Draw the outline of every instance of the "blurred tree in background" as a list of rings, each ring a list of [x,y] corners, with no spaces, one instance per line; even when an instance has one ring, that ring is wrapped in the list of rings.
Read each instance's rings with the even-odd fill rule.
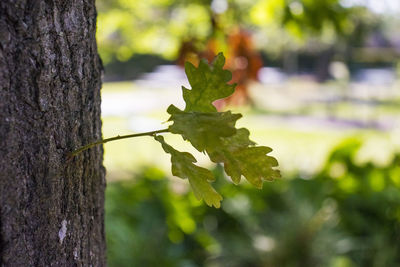
[[[239,26],[254,30],[260,30],[264,28],[276,28],[285,25],[285,29],[293,35],[298,37],[306,35],[328,31],[339,34],[351,32],[348,10],[340,6],[336,0],[322,1],[296,1],[274,0],[245,1],[205,0],[189,1],[153,0],[149,1],[119,0],[100,0],[98,4],[99,15],[98,38],[103,60],[106,64],[114,58],[123,61],[128,59],[135,53],[158,54],[170,59],[176,59],[181,44],[186,41],[195,41],[196,50],[205,50],[206,41],[212,37],[216,37],[220,34],[228,33],[233,28]],[[268,44],[275,47],[280,43]],[[221,45],[221,49],[225,48]]]
[[[191,42],[190,49],[197,51],[206,51],[211,39],[218,43],[216,49],[228,54],[229,39],[228,35],[237,28],[243,29],[251,32],[255,40],[255,49],[265,52],[275,57],[280,55],[284,51],[295,51],[299,49],[307,49],[315,52],[329,50],[333,45],[337,46],[341,42],[360,42],[365,31],[374,27],[371,23],[376,23],[374,16],[367,8],[358,6],[344,7],[339,0],[258,0],[254,1],[244,0],[198,0],[194,1],[178,0],[151,0],[147,1],[125,0],[99,0],[97,4],[99,12],[98,38],[100,53],[106,65],[114,60],[126,61],[135,54],[156,54],[170,60],[176,60],[183,45]]]
[[[217,105],[221,108],[226,104],[252,103],[248,93],[248,84],[257,79],[258,70],[263,66],[260,50],[271,61],[279,62],[288,73],[299,72],[299,54],[307,57],[301,61],[310,67],[319,82],[329,79],[329,65],[338,52],[344,61],[350,61],[352,43],[362,42],[366,33],[371,27],[371,14],[366,7],[343,7],[339,0],[259,0],[255,1],[243,0],[201,0],[191,1],[153,0],[147,1],[125,0],[99,0],[98,4],[99,18],[97,38],[99,43],[99,50],[105,66],[108,79],[119,75],[123,79],[135,78],[139,66],[143,66],[143,71],[150,71],[151,67],[164,62],[154,55],[177,62],[181,66],[186,60],[196,64],[200,58],[213,59],[221,50],[227,57],[227,68],[233,72],[233,81],[238,84],[235,94],[229,98],[218,102]],[[145,53],[152,56],[134,58],[131,64],[122,63]],[[126,69],[131,69],[131,73],[127,73]]]

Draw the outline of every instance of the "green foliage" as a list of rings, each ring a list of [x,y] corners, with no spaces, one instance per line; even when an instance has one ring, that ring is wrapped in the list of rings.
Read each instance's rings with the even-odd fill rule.
[[[142,54],[154,54],[161,55],[165,58],[172,59],[176,58],[181,41],[190,37],[194,37],[201,40],[205,40],[209,34],[211,27],[211,23],[209,17],[209,1],[181,1],[159,0],[139,1],[141,0],[98,0],[96,4],[98,11],[98,25],[97,38],[99,45],[99,52],[103,61],[106,65],[116,59],[120,61],[125,61],[132,57],[135,53]]]
[[[220,162],[224,163],[225,171],[232,179],[235,184],[238,184],[242,175],[252,184],[258,188],[262,188],[263,180],[269,180],[271,181],[280,177],[279,171],[272,168],[278,166],[278,163],[275,158],[266,155],[272,151],[271,148],[263,146],[255,147],[253,142],[249,139],[249,133],[247,129],[241,127],[234,136],[228,138],[224,138],[222,146],[218,147],[210,148],[209,154],[212,161],[215,162]]]
[[[223,69],[225,62],[225,58],[222,53],[219,53],[214,60],[213,64],[210,67],[205,60],[201,60],[197,68],[189,62],[185,62],[185,71],[192,89],[190,90],[182,86],[183,93],[183,97],[186,103],[185,112],[215,112],[217,111],[215,107],[212,103],[216,100],[230,96],[234,91],[235,85],[226,84],[232,79],[231,71]]]
[[[296,175],[291,179],[281,179],[260,190],[245,184],[240,188],[234,187],[223,179],[222,167],[218,166],[214,171],[216,178],[215,187],[228,197],[222,204],[220,209],[213,209],[199,203],[189,191],[181,188],[182,184],[166,178],[165,174],[155,168],[147,168],[130,180],[108,184],[106,195],[106,223],[108,255],[108,266],[115,266],[280,266],[284,267],[295,266],[342,266],[346,267],[361,266],[398,266],[400,262],[400,243],[399,239],[400,231],[400,155],[395,156],[386,166],[376,165],[370,162],[359,163],[356,158],[362,144],[352,139],[341,144],[333,151],[326,164],[319,173],[309,179],[303,179]]]
[[[222,142],[221,137],[228,137],[233,135],[236,133],[235,122],[242,116],[239,114],[233,114],[230,112],[214,112],[210,113],[192,112],[184,112],[172,105],[168,109],[168,113],[172,115],[169,120],[174,122],[168,129],[172,132],[170,133],[181,134],[185,140],[189,140],[196,149],[202,152],[208,147],[219,146]]]
[[[232,75],[229,71],[223,69],[225,58],[221,52],[210,66],[202,60],[197,68],[190,63],[185,63],[185,70],[192,88],[188,89],[182,86],[183,96],[186,103],[184,111],[172,105],[166,110],[171,116],[168,120],[174,122],[169,128],[170,133],[180,134],[184,140],[188,140],[198,151],[207,153],[212,161],[216,163],[223,163],[226,172],[235,184],[239,184],[242,175],[252,184],[258,188],[262,188],[263,180],[272,180],[280,177],[279,171],[274,169],[278,164],[275,158],[266,155],[273,149],[263,146],[257,147],[249,138],[249,132],[246,128],[235,129],[236,121],[241,118],[242,114],[233,114],[229,111],[219,113],[212,103],[216,100],[226,97],[233,93],[235,85],[226,84],[231,80]],[[195,194],[198,199],[204,199],[207,205],[220,206],[219,202],[223,198],[210,186],[209,182],[214,180],[209,172],[193,164],[196,160],[191,154],[177,151],[165,143],[164,139],[155,137],[162,145],[165,152],[171,154],[172,168],[172,174],[182,178],[188,178]]]
[[[322,33],[322,32],[327,25],[331,28],[339,35],[343,35],[350,30],[345,28],[348,27],[350,14],[350,9],[342,6],[339,0],[325,0],[313,1],[303,0],[301,1],[287,1],[287,2],[282,19],[282,24],[287,25],[295,25],[306,34],[308,32],[316,34]]]
[[[193,164],[196,160],[193,155],[187,152],[181,152],[176,150],[165,142],[163,136],[156,136],[155,139],[161,143],[163,148],[165,152],[171,155],[172,170],[172,174],[181,178],[188,178],[195,195],[199,199],[204,199],[208,206],[212,206],[212,205],[219,209],[222,197],[213,189],[209,183],[210,181],[214,181],[215,179],[211,172],[207,169],[198,166]]]
[[[183,42],[191,41],[195,47],[201,51],[205,49],[207,41],[219,31],[223,34],[229,33],[237,26],[250,30],[262,38],[256,43],[257,49],[262,50],[275,57],[275,53],[291,47],[295,49],[314,48],[316,39],[322,45],[338,44],[338,37],[350,37],[364,25],[373,30],[375,22],[370,25],[373,14],[365,8],[359,7],[347,7],[339,0],[245,0],[226,0],[227,8],[224,12],[215,10],[215,1],[207,0],[186,1],[156,0],[143,1],[135,0],[99,0],[95,2],[98,10],[98,25],[97,38],[99,45],[99,52],[107,70],[110,62],[129,60],[135,54],[155,54],[171,60],[176,59]],[[267,35],[268,43],[264,40]]]

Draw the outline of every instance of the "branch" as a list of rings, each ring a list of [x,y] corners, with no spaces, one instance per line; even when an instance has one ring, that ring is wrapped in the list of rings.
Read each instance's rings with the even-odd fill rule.
[[[86,150],[87,150],[97,145],[104,144],[108,142],[124,139],[137,137],[144,136],[154,136],[157,134],[162,133],[169,132],[169,129],[161,129],[163,130],[159,130],[153,131],[140,133],[127,135],[120,136],[120,135],[113,137],[105,139],[102,139],[98,141],[91,143],[88,144],[77,149],[73,151],[68,154],[68,158],[71,158]]]

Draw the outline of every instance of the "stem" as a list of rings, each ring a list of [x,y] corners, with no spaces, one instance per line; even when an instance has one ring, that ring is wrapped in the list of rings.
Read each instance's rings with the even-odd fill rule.
[[[161,129],[163,130],[159,130],[153,131],[140,133],[127,135],[120,136],[120,135],[113,137],[105,139],[102,139],[98,141],[91,143],[90,143],[75,150],[71,152],[70,152],[68,156],[72,158],[73,157],[84,151],[89,149],[97,145],[104,144],[108,142],[123,139],[136,137],[145,136],[154,136],[159,133],[164,133],[170,131],[167,129]]]

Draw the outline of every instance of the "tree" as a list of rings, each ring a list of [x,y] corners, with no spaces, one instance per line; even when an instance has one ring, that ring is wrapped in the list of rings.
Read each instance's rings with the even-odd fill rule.
[[[95,37],[96,25],[96,11],[94,1],[74,0],[70,1],[18,0],[1,0],[0,5],[0,185],[0,266],[105,266],[104,211],[105,170],[102,164],[103,151],[100,145],[68,161],[65,154],[75,148],[101,138],[100,102],[101,72],[101,62],[98,56]]]

